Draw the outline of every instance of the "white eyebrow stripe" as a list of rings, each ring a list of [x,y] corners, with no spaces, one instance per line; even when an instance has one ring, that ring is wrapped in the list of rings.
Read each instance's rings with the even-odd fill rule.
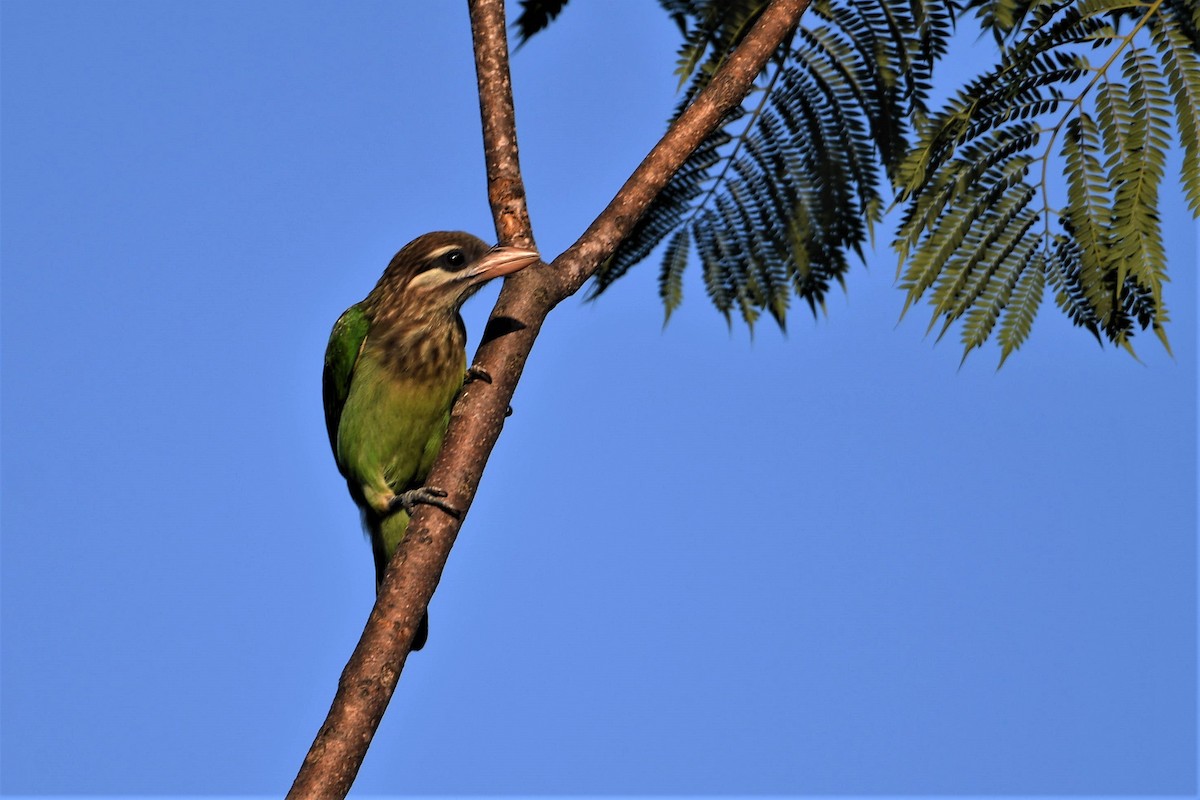
[[[452,251],[460,249],[460,246],[455,244],[449,244],[434,249],[428,252],[425,257],[425,260],[432,260]]]

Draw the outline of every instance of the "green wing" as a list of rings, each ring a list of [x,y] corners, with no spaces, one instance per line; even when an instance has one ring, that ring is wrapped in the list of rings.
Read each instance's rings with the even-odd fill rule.
[[[370,327],[370,321],[360,304],[348,308],[335,323],[326,349],[323,374],[323,400],[328,434],[336,460],[337,456],[337,435],[343,408],[349,392],[355,366]]]

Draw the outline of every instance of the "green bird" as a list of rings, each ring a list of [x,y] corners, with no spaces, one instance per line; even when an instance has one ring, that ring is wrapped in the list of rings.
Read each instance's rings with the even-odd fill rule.
[[[327,428],[336,463],[361,514],[373,551],[378,589],[388,563],[405,534],[413,508],[418,503],[433,504],[456,516],[460,513],[445,501],[446,491],[424,485],[444,438],[454,400],[466,379],[466,330],[459,311],[463,303],[488,280],[515,272],[540,260],[536,251],[507,247],[489,248],[482,240],[464,232],[437,232],[420,236],[399,250],[371,292],[364,300],[348,308],[335,323],[326,349],[323,376],[323,398]],[[428,616],[418,626],[412,649],[421,649],[428,635]]]

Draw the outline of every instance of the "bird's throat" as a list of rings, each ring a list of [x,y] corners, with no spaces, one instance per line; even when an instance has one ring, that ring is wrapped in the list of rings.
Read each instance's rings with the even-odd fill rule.
[[[373,331],[367,342],[381,364],[394,376],[419,383],[460,381],[465,372],[465,330],[459,314],[440,312],[422,315],[407,315],[391,320],[383,320],[377,333]]]

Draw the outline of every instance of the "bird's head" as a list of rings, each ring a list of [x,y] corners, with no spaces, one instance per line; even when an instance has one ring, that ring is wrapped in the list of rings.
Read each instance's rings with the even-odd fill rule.
[[[465,232],[435,232],[418,237],[402,248],[392,259],[372,294],[382,308],[393,308],[402,305],[430,311],[441,310],[453,313],[488,280],[513,273],[537,262],[540,257],[537,251],[512,247],[490,247],[480,239]]]

